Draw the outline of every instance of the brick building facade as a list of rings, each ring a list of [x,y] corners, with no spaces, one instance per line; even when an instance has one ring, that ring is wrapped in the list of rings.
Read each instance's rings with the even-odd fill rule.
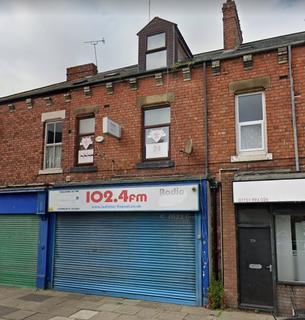
[[[1,195],[6,204],[0,213],[20,214],[11,201],[21,201],[26,194],[34,195],[31,199],[43,206],[48,201],[45,192],[49,189],[49,207],[41,211],[40,236],[48,251],[40,248],[38,255],[38,269],[42,275],[40,285],[75,291],[105,293],[137,297],[148,295],[151,299],[201,305],[207,302],[208,272],[220,273],[224,284],[226,305],[230,306],[259,309],[289,314],[293,302],[297,307],[304,306],[303,273],[299,270],[304,254],[302,233],[305,217],[302,207],[305,200],[298,192],[302,185],[304,176],[302,172],[305,158],[302,109],[304,105],[305,51],[304,32],[244,44],[235,2],[227,0],[223,7],[224,49],[193,56],[176,25],[160,18],[153,19],[139,34],[139,64],[99,74],[93,64],[68,68],[66,82],[0,99],[0,133],[2,134],[0,172]],[[184,239],[186,251],[177,249],[178,257],[188,256],[189,251],[194,253],[181,270],[163,290],[156,272],[155,288],[145,286],[147,274],[143,273],[139,292],[129,284],[117,291],[112,287],[94,285],[104,282],[95,273],[93,282],[86,287],[86,279],[81,278],[84,287],[77,287],[65,273],[65,261],[59,259],[60,255],[73,255],[73,251],[65,236],[72,222],[62,212],[74,212],[62,203],[69,203],[68,198],[61,198],[61,208],[55,200],[60,192],[62,197],[75,192],[97,192],[93,201],[100,202],[98,197],[107,197],[104,190],[113,192],[126,185],[127,191],[165,187],[175,194],[178,186],[186,195],[186,204],[181,202],[182,214],[175,199],[172,209],[163,209],[158,221],[150,221],[157,230],[166,221],[169,227],[190,230],[179,235]],[[109,119],[122,128],[120,139],[106,133],[103,123]],[[180,292],[176,286],[190,269],[193,277]],[[76,207],[74,211],[87,211],[90,220],[108,224],[110,220],[99,221],[103,216]],[[190,204],[189,186],[196,189],[197,208]],[[94,226],[83,217],[84,228],[95,231]],[[145,227],[146,215],[139,215],[139,226]],[[170,266],[178,261],[168,259],[166,275],[170,274]],[[147,258],[147,264],[162,253]],[[155,210],[153,206],[148,212],[151,219]],[[177,246],[175,232],[170,239]],[[55,243],[64,243],[64,251]],[[194,240],[192,244],[186,241],[189,236]],[[114,266],[119,263],[111,256]],[[208,193],[209,181],[213,191]],[[131,222],[133,215],[127,210]],[[207,216],[209,206],[209,222]]]

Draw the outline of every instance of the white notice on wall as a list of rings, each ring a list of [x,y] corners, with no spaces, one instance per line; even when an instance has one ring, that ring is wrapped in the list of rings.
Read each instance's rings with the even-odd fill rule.
[[[78,163],[80,164],[93,163],[93,149],[88,149],[90,150],[79,150],[78,157]]]
[[[164,158],[168,157],[168,142],[164,142],[162,143],[158,143],[146,144],[146,157],[147,159],[160,158]]]

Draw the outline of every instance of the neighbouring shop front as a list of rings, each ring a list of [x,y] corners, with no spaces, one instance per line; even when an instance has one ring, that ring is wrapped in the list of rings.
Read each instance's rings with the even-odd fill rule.
[[[239,302],[241,307],[247,307],[278,311],[283,314],[291,314],[292,308],[305,308],[305,182],[304,178],[290,178],[286,174],[286,179],[272,179],[272,174],[270,180],[253,180],[248,176],[233,182],[233,192],[237,218],[239,291]]]
[[[43,189],[1,189],[0,195],[0,285],[20,287],[33,287],[44,288],[45,284],[46,265],[45,261],[46,253],[47,225],[47,219],[45,218],[46,206],[46,191]]]
[[[160,183],[106,185],[66,188],[55,188],[49,191],[49,208],[51,222],[50,226],[54,253],[50,259],[49,286],[57,290],[87,293],[193,305],[201,305],[206,302],[208,282],[208,248],[206,192],[206,181],[182,181],[175,183]]]

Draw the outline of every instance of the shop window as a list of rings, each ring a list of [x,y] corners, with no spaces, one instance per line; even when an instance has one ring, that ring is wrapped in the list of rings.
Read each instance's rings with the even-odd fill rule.
[[[50,122],[45,122],[45,137],[44,160],[44,169],[56,169],[61,168],[62,146],[62,135],[63,123],[60,121],[54,121]]]
[[[167,59],[166,38],[165,33],[160,33],[155,35],[149,36],[147,37],[146,56],[146,70],[150,70],[165,67],[167,66]]]
[[[156,108],[144,109],[144,160],[165,159],[169,158],[170,129],[170,107],[166,106]]]
[[[94,144],[95,122],[95,117],[93,116],[86,116],[88,117],[83,117],[78,119],[78,135],[77,140],[78,144],[77,157],[77,165],[88,165],[93,164],[94,160]]]
[[[305,282],[305,215],[278,215],[276,218],[276,237],[277,259],[278,280],[286,282]]]

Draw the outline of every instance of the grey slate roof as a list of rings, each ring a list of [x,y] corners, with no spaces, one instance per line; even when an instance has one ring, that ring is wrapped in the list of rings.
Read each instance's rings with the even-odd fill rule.
[[[147,74],[155,73],[164,71],[166,69],[161,69],[138,73],[138,65],[132,65],[126,67],[100,73],[94,76],[81,80],[77,80],[70,82],[67,81],[28,91],[15,94],[0,98],[0,104],[17,101],[31,97],[45,96],[61,92],[65,92],[80,87],[89,86],[94,84],[112,82],[133,77],[144,76]],[[242,44],[241,46],[233,50],[224,50],[222,49],[198,54],[194,55],[192,62],[197,63],[202,63],[203,61],[220,60],[238,57],[250,53],[255,53],[273,50],[279,47],[282,47],[290,45],[294,46],[297,45],[305,44],[305,32],[301,32],[297,33],[291,34],[276,37]]]

